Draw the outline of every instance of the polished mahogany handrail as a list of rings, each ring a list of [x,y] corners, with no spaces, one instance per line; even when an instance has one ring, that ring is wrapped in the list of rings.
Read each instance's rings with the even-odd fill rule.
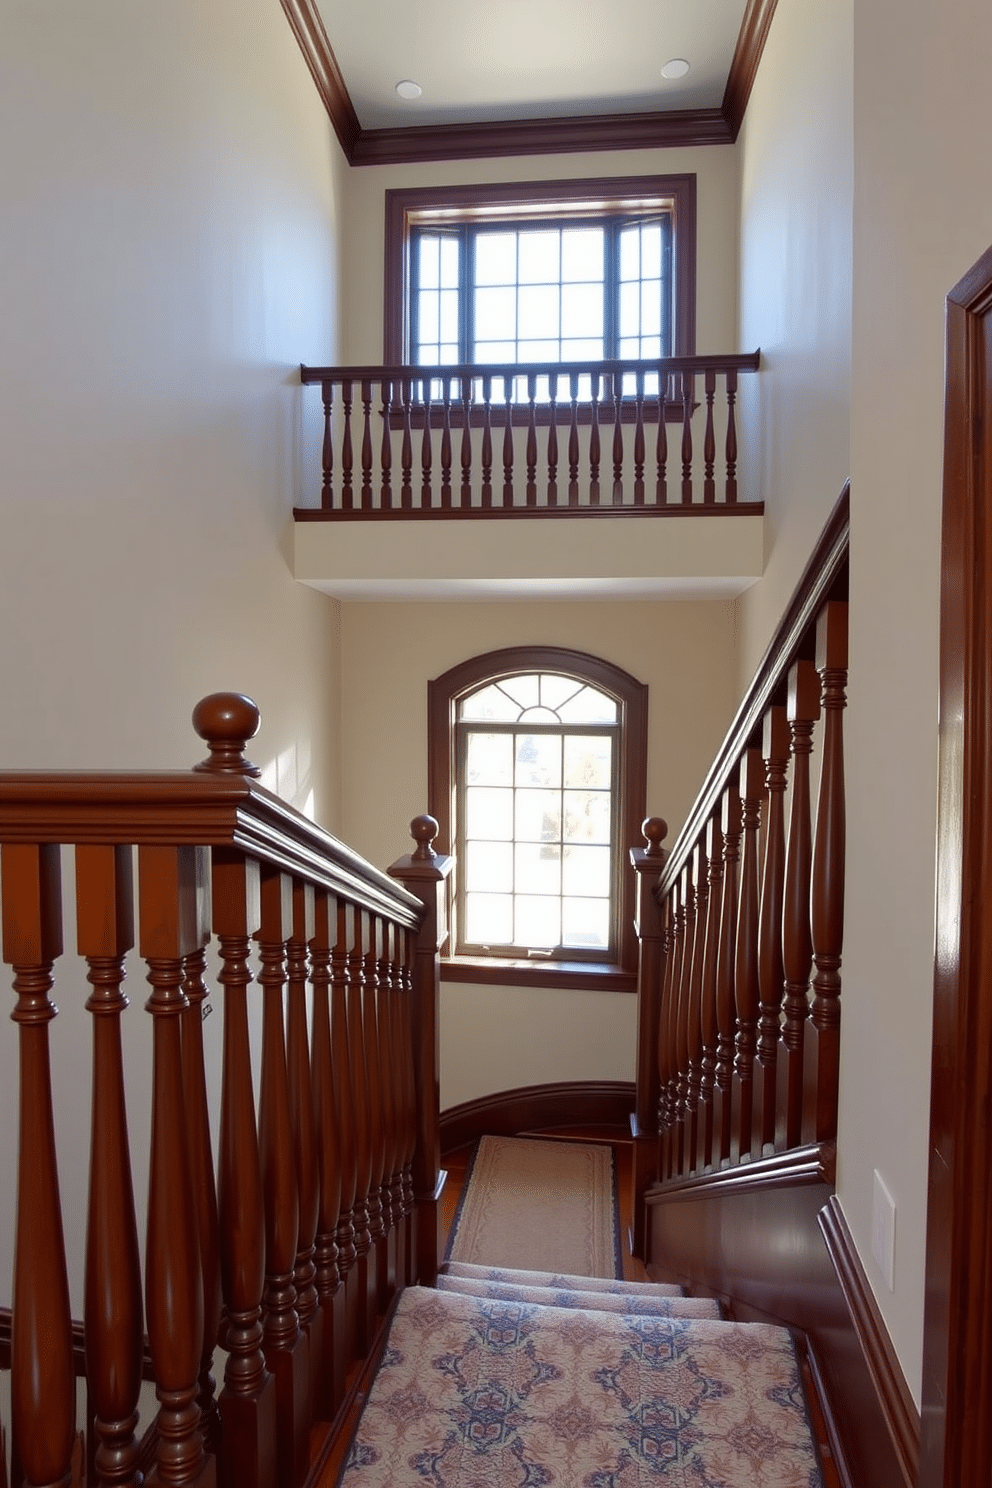
[[[520,514],[526,512],[717,510],[739,505],[737,405],[738,374],[758,370],[761,352],[746,354],[674,357],[656,360],[320,367],[301,366],[302,383],[320,385],[323,407],[320,504],[297,509],[298,518],[351,519]]]

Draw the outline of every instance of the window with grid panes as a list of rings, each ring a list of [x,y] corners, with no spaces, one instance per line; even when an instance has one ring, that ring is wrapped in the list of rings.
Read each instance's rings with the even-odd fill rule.
[[[453,903],[454,955],[481,964],[500,961],[618,970],[631,962],[632,906],[627,848],[637,844],[644,807],[646,689],[625,673],[596,658],[558,648],[519,648],[466,662],[431,684],[431,809],[441,823],[441,846],[456,853]]]
[[[388,190],[386,194],[385,359],[390,364],[551,363],[691,355],[695,349],[695,177],[689,174]]]

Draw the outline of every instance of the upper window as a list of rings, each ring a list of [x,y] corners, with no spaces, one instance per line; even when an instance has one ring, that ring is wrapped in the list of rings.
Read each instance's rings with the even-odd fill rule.
[[[529,647],[494,653],[464,663],[430,684],[430,809],[440,822],[440,845],[457,856],[451,907],[454,956],[472,961],[474,978],[491,979],[484,970],[524,960],[542,968],[542,978],[555,968],[568,975],[632,972],[637,962],[633,933],[632,876],[626,863],[627,849],[638,841],[644,810],[646,689],[623,671],[593,657],[557,648]]]
[[[695,176],[679,175],[406,190],[386,192],[385,361],[390,364],[545,363],[691,355],[695,348]]]

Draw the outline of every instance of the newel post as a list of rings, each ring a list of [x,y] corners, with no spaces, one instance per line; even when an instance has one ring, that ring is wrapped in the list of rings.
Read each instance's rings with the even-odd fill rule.
[[[635,1110],[630,1120],[633,1140],[632,1195],[634,1222],[633,1254],[643,1255],[645,1235],[641,1195],[658,1176],[658,1106],[660,1091],[658,1049],[662,984],[665,965],[665,909],[655,896],[656,883],[667,856],[661,845],[667,833],[667,824],[661,817],[651,817],[641,825],[647,847],[630,849],[630,861],[638,880],[634,923],[639,946],[637,996],[637,1065]]]
[[[423,1284],[433,1284],[437,1270],[437,1210],[444,1179],[440,1169],[439,1023],[440,953],[447,938],[447,880],[455,864],[452,857],[435,853],[431,845],[439,829],[436,819],[425,815],[414,818],[410,829],[417,846],[414,852],[397,860],[387,871],[424,905],[424,916],[415,938],[412,977],[412,1047],[414,1072],[416,1144],[412,1168],[416,1214],[417,1279]]]

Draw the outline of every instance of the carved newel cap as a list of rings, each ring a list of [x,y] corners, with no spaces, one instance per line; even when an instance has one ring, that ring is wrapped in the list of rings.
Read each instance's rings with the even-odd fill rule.
[[[412,855],[412,861],[429,861],[435,858],[436,854],[431,845],[439,830],[439,822],[430,815],[425,814],[414,818],[410,825],[410,832],[417,844],[416,850]]]
[[[642,834],[648,844],[644,854],[648,857],[660,857],[664,854],[661,844],[668,832],[668,823],[661,817],[652,817],[645,820],[642,824]]]
[[[255,702],[247,696],[231,692],[218,692],[203,698],[193,710],[192,721],[196,733],[208,743],[210,754],[193,768],[199,772],[259,777],[262,771],[247,758],[244,751],[246,742],[257,734],[260,724],[260,712]]]

